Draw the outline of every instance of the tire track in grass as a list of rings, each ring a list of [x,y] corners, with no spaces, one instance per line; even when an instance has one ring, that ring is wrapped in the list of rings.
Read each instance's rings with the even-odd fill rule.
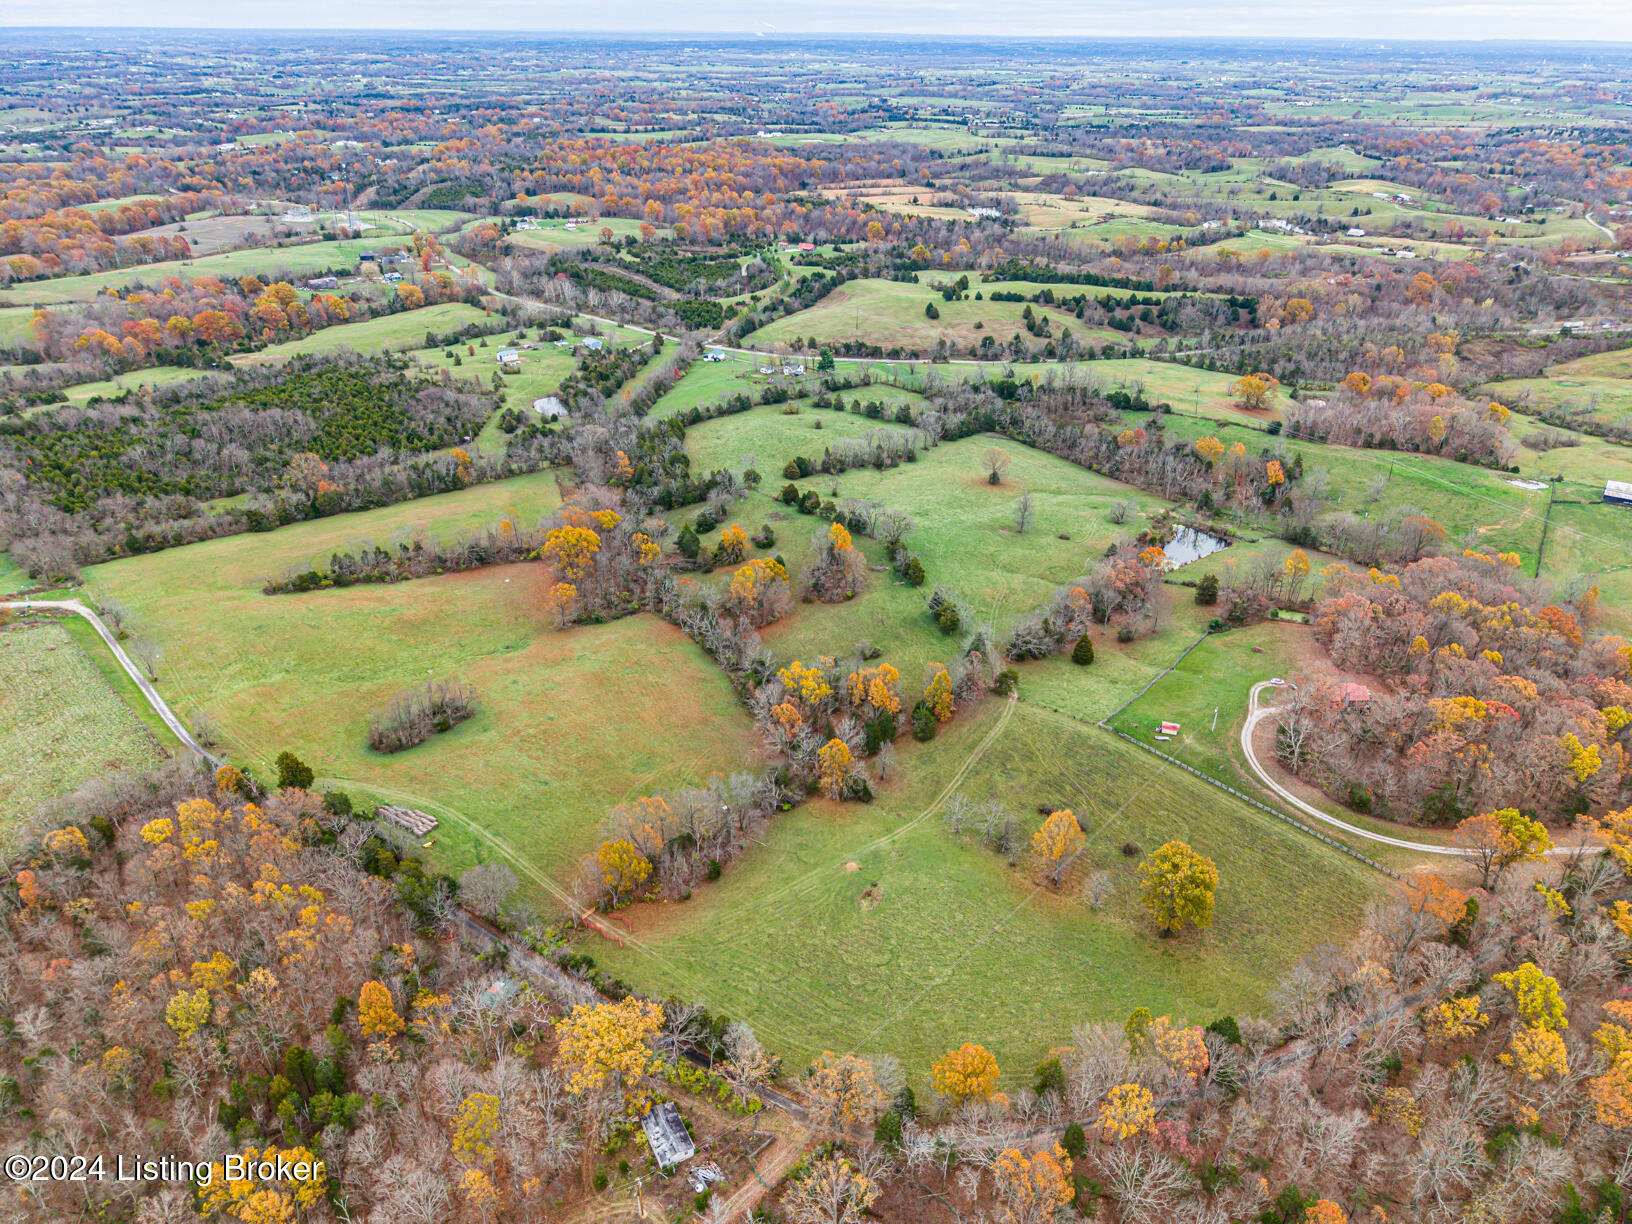
[[[934,814],[958,787],[980,758],[1005,730],[1016,706],[1017,694],[1011,694],[1000,717],[968,755],[934,799],[918,814],[889,832],[866,844],[848,851],[838,861],[838,865],[884,848],[913,830]],[[794,895],[804,895],[809,885],[828,877],[831,867],[824,866],[814,869],[772,891],[758,897],[746,913],[752,915],[766,906]],[[755,932],[743,932],[749,936]]]
[[[867,1047],[880,1035],[921,1002],[926,995],[946,985],[960,965],[1001,931],[1049,885],[1040,883],[1006,914],[977,939],[966,944],[958,955],[936,976],[857,1044],[851,1051]],[[1153,784],[1156,775],[1152,775],[1135,791],[1085,839],[1084,846],[1095,843],[1100,835],[1137,799]]]
[[[759,939],[768,906],[777,904],[779,913],[787,913],[792,903],[810,892],[846,861],[885,847],[928,820],[958,787],[981,757],[1004,732],[1016,707],[1016,695],[1011,695],[998,719],[968,755],[933,800],[913,818],[886,834],[840,856],[835,864],[815,868],[774,891],[755,898],[748,909],[734,920],[732,933],[720,941],[721,951]],[[643,953],[664,975],[666,983],[684,986],[695,1000],[706,1000],[711,983],[636,936],[624,934],[624,943]],[[800,1043],[778,1025],[766,1024],[763,1016],[754,1017],[756,1032],[771,1035],[773,1043],[794,1049]],[[824,999],[814,990],[804,997],[807,1008],[820,1011]]]

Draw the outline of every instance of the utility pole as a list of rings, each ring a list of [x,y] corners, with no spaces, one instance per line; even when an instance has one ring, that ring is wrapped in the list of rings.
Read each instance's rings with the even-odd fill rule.
[[[636,1185],[637,1193],[637,1206],[638,1218],[644,1220],[645,1216],[642,1191],[642,1179],[637,1177]]]
[[[1215,709],[1212,721],[1211,731],[1216,734],[1216,727],[1219,710],[1219,707],[1215,707]]]

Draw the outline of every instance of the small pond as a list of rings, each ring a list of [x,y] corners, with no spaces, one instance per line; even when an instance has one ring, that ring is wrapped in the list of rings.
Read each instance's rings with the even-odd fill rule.
[[[1188,526],[1179,526],[1172,539],[1163,548],[1168,560],[1167,569],[1173,570],[1229,547],[1229,540]]]

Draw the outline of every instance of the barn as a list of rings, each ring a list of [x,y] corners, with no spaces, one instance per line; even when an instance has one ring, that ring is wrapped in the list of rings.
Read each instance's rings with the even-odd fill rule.
[[[1603,502],[1614,504],[1632,506],[1632,482],[1609,480],[1606,484],[1603,495]]]

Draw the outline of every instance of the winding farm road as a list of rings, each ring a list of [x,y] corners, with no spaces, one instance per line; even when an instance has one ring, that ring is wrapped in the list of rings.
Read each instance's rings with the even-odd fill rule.
[[[1260,706],[1259,697],[1262,690],[1279,686],[1268,680],[1254,685],[1250,691],[1248,714],[1241,731],[1240,742],[1244,756],[1256,777],[1277,796],[1299,812],[1318,821],[1369,841],[1422,853],[1456,857],[1469,857],[1474,852],[1460,848],[1411,841],[1376,833],[1333,816],[1298,797],[1270,773],[1256,756],[1253,744],[1253,734],[1258,723],[1279,713],[1275,706]],[[1580,849],[1577,845],[1553,846],[1546,853],[1552,856],[1574,854]]]
[[[1267,688],[1281,687],[1267,680],[1254,685],[1250,691],[1248,713],[1240,734],[1240,743],[1245,759],[1258,780],[1278,797],[1302,814],[1325,824],[1370,841],[1416,852],[1466,858],[1470,852],[1463,849],[1418,842],[1378,834],[1329,814],[1300,798],[1285,786],[1266,769],[1255,754],[1253,736],[1259,722],[1278,714],[1277,707],[1259,705],[1260,693]]]
[[[89,622],[110,650],[123,669],[136,684],[157,715],[187,748],[214,767],[219,767],[223,762],[202,747],[159,694],[147,677],[131,659],[99,616],[91,609],[76,600],[22,600],[0,602],[0,608],[25,611],[38,610],[60,611],[80,616]]]

